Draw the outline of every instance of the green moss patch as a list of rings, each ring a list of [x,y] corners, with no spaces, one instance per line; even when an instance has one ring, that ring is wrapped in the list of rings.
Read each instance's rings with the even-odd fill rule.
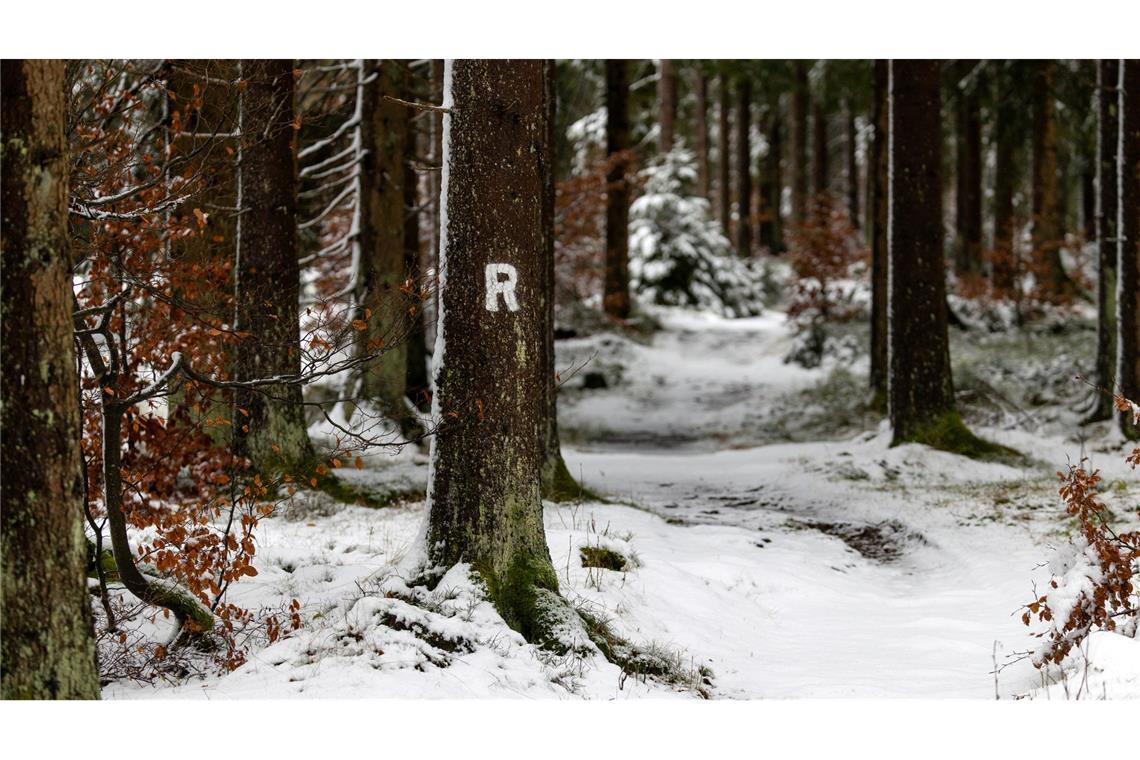
[[[617,571],[624,571],[628,565],[626,558],[620,553],[609,548],[598,546],[585,546],[580,548],[580,553],[582,566]]]
[[[1027,460],[1021,453],[1011,448],[982,439],[970,431],[963,422],[957,411],[949,411],[922,427],[904,441],[924,444],[936,449],[982,461],[991,461],[1018,466],[1026,465]]]
[[[578,483],[570,473],[562,457],[558,456],[556,462],[548,463],[542,475],[542,499],[559,503],[575,501],[605,501],[601,497]]]

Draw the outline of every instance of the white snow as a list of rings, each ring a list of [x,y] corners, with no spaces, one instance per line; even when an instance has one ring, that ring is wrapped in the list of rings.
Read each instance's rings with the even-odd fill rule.
[[[545,506],[547,537],[562,593],[577,607],[608,621],[613,632],[640,650],[673,663],[673,681],[633,677],[589,650],[559,657],[536,650],[506,626],[462,567],[453,568],[433,592],[408,586],[426,510],[423,500],[378,510],[322,502],[298,505],[259,526],[258,575],[233,586],[232,601],[255,610],[301,601],[305,627],[288,638],[252,652],[247,663],[229,674],[160,687],[119,681],[105,688],[106,697],[529,697],[619,699],[635,697],[875,697],[1062,698],[1086,682],[1082,697],[1140,697],[1136,641],[1101,633],[1089,639],[1089,667],[1071,662],[1066,672],[1040,673],[1025,655],[1037,641],[1019,619],[1022,607],[1047,580],[1052,549],[1066,540],[1055,470],[1089,452],[1113,487],[1109,502],[1122,514],[1135,502],[1135,476],[1123,462],[1124,447],[1109,436],[1076,437],[1067,397],[1026,413],[992,415],[993,425],[973,425],[985,437],[1014,447],[1041,463],[1022,466],[977,462],[912,444],[891,449],[886,425],[831,424],[844,403],[855,407],[865,395],[865,360],[846,366],[834,356],[812,371],[781,362],[793,335],[782,313],[735,320],[672,310],[657,310],[662,330],[643,342],[610,334],[559,342],[559,366],[587,362],[562,390],[560,419],[568,467],[589,488],[618,503],[581,502]],[[1030,376],[1006,383],[1001,362],[1026,363],[997,338],[992,346],[974,333],[953,341],[960,376],[984,375],[1022,405],[1036,382]],[[351,476],[357,485],[426,482],[425,457],[407,452],[390,463],[375,457]],[[622,572],[582,566],[583,547],[607,547],[627,559]],[[1056,342],[1040,359],[1050,374],[1067,353]],[[578,379],[589,371],[604,374],[608,388],[586,390]]]

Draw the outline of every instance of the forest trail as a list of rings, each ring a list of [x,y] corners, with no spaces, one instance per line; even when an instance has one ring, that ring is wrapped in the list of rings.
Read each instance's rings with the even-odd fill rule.
[[[837,367],[809,370],[782,361],[793,340],[782,313],[758,318],[692,326],[693,316],[670,317],[649,345],[586,340],[567,353],[580,357],[591,343],[598,344],[597,369],[618,380],[605,388],[564,393],[561,422],[576,447],[565,451],[569,468],[590,488],[700,534],[738,528],[751,537],[753,557],[730,542],[697,559],[682,552],[676,560],[699,581],[740,597],[726,606],[713,594],[691,599],[690,615],[708,625],[677,628],[677,644],[713,660],[719,689],[725,696],[919,696],[994,697],[993,665],[1032,645],[1018,616],[1046,557],[1045,536],[1055,528],[1059,510],[1052,471],[978,463],[913,445],[889,449],[886,428],[836,440],[807,440],[838,400],[822,398]],[[1004,698],[1040,685],[1038,673],[1023,660],[1001,671],[995,688]],[[865,359],[855,362],[845,403],[857,407],[864,390]],[[1063,463],[1065,446],[1059,441],[1039,442],[1056,448]],[[1024,446],[1024,437],[1008,432],[1003,440]],[[782,434],[795,442],[767,443]]]

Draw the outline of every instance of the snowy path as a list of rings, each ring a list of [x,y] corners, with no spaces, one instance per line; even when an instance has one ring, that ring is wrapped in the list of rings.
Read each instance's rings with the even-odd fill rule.
[[[605,390],[568,391],[561,423],[578,446],[565,452],[569,467],[590,489],[646,509],[694,534],[686,543],[663,528],[633,539],[646,561],[639,574],[651,574],[655,552],[673,567],[658,589],[660,608],[679,612],[671,593],[690,595],[679,607],[693,626],[655,620],[647,632],[664,626],[679,646],[712,658],[719,692],[730,696],[947,696],[993,698],[993,662],[1032,645],[1016,613],[1044,577],[1039,567],[1047,552],[1042,537],[1055,526],[1058,510],[1051,473],[977,463],[911,445],[890,450],[883,430],[844,441],[756,445],[786,431],[789,439],[804,439],[794,425],[820,410],[795,408],[826,375],[782,363],[791,341],[781,314],[757,319],[705,324],[690,316],[671,316],[651,345],[597,346],[600,367],[619,379]],[[997,688],[1004,697],[1038,685],[1039,675],[1024,660],[1001,671]],[[985,431],[1048,460],[1064,462],[1064,443]],[[605,366],[615,353],[623,363],[619,374]],[[580,357],[591,345],[585,341],[569,353]],[[862,394],[862,377],[849,394]]]

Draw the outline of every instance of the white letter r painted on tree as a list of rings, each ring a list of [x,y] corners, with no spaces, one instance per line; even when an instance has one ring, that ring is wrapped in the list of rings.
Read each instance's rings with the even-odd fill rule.
[[[508,310],[512,312],[518,311],[519,307],[515,292],[517,280],[517,270],[513,265],[502,263],[486,264],[485,275],[485,306],[488,311],[497,312],[498,308],[499,295],[501,294]],[[500,279],[500,275],[505,275],[505,279]]]

